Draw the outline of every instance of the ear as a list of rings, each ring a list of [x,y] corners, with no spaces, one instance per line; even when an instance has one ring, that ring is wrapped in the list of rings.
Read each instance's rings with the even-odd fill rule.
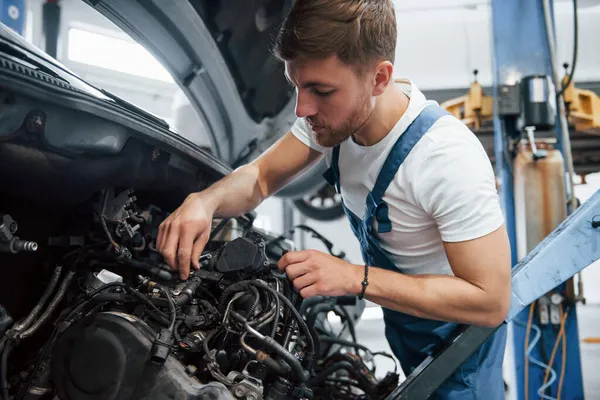
[[[374,78],[374,85],[372,93],[373,96],[378,96],[384,93],[388,86],[393,80],[393,65],[389,61],[385,61],[380,63],[376,66]]]

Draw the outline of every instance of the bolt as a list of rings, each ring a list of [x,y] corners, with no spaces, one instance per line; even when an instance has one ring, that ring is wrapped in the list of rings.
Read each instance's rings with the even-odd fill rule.
[[[234,390],[234,395],[238,397],[240,397],[244,396],[246,392],[245,388],[241,386],[237,386]]]
[[[188,365],[185,369],[185,371],[188,376],[192,376],[196,374],[197,372],[197,367],[193,365]]]
[[[10,223],[9,229],[12,234],[16,233],[16,232],[18,228],[18,224],[14,221]]]
[[[26,251],[33,252],[37,251],[38,247],[37,243],[32,241],[28,241],[18,240],[18,239],[14,241],[14,248],[17,252],[20,251]]]
[[[255,393],[249,393],[248,395],[247,393],[246,399],[249,400],[256,400],[258,399]]]

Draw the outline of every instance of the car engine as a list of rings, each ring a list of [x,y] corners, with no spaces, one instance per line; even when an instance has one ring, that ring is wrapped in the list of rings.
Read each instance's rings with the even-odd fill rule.
[[[348,311],[358,300],[354,297],[302,299],[284,274],[277,270],[277,261],[287,251],[295,250],[287,235],[276,236],[256,228],[253,214],[214,221],[209,241],[200,259],[201,269],[191,271],[190,278],[182,282],[165,263],[155,244],[159,225],[169,215],[146,196],[136,194],[132,189],[108,187],[87,203],[66,209],[31,207],[4,196],[0,211],[0,263],[4,277],[0,300],[0,399],[54,399],[67,400],[110,399],[384,399],[398,384],[399,374],[391,372],[381,379],[376,378],[374,359],[378,354],[357,343],[354,329],[355,317]],[[327,323],[327,313],[336,313],[341,319],[343,332],[335,332]]]

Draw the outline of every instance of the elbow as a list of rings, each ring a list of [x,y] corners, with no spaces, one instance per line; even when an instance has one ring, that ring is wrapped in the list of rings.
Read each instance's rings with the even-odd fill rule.
[[[510,290],[508,294],[504,294],[494,296],[490,296],[490,301],[488,301],[484,312],[480,316],[479,320],[476,325],[488,328],[494,328],[502,324],[507,318],[510,308]]]

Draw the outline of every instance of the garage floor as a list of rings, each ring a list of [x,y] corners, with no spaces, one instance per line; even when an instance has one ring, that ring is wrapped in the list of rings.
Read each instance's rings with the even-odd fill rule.
[[[598,379],[598,371],[600,371],[600,344],[584,343],[583,338],[600,337],[600,304],[578,305],[578,315],[580,338],[580,344],[584,383],[584,393],[586,399],[600,399],[600,379]],[[391,352],[384,336],[384,326],[380,309],[376,307],[368,307],[365,311],[363,318],[356,327],[358,341],[373,351],[382,351]],[[376,375],[381,377],[394,368],[393,362],[385,357],[376,358],[377,366]],[[331,320],[335,330],[338,321],[334,316]],[[404,376],[399,369],[403,381]]]

